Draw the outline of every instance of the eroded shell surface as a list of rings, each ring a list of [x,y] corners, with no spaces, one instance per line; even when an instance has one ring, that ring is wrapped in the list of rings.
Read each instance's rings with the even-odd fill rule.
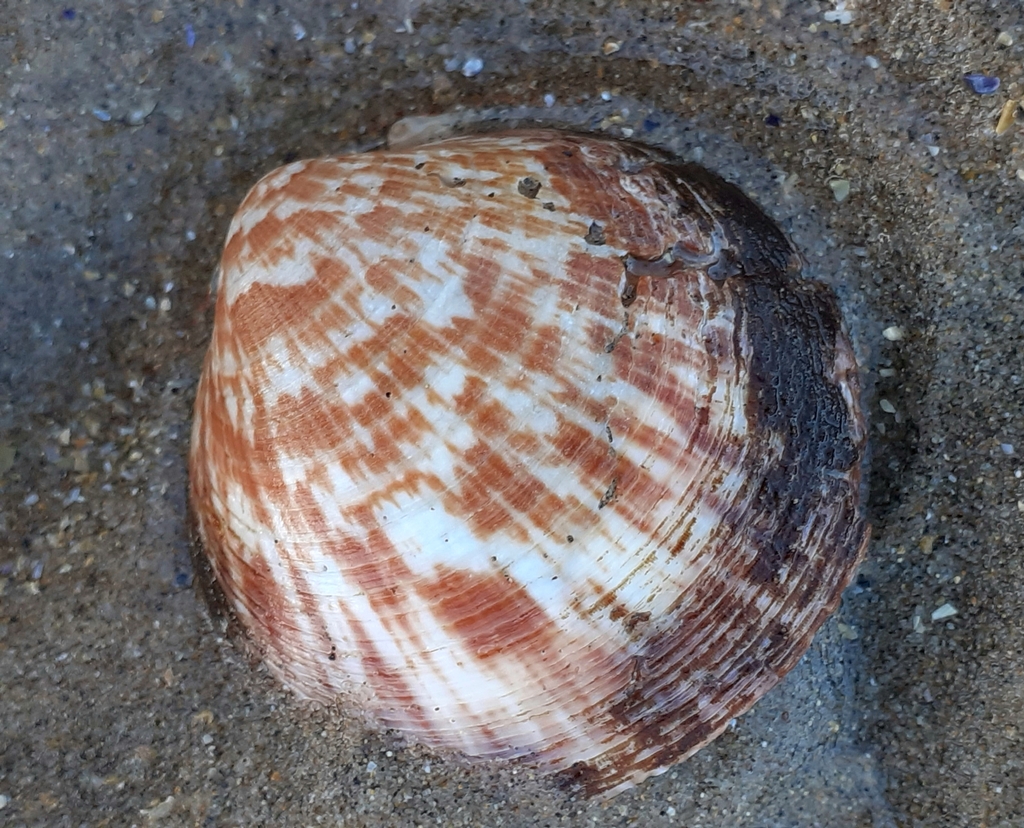
[[[276,170],[254,186],[234,217],[222,260],[214,330],[196,401],[191,460],[191,499],[202,541],[225,596],[279,678],[303,698],[344,701],[418,741],[478,758],[521,758],[581,781],[590,793],[614,794],[684,758],[714,738],[794,666],[854,573],[867,534],[857,502],[864,442],[855,362],[830,290],[797,277],[799,258],[777,227],[735,188],[704,170],[639,147],[591,137],[539,131],[455,139],[414,149],[302,161]]]

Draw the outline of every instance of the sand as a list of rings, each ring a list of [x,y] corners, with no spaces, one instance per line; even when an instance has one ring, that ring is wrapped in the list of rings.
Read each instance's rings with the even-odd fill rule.
[[[1024,96],[1024,18],[1017,4],[929,2],[572,2],[568,0],[264,4],[245,0],[203,3],[0,1],[0,742],[0,825],[685,826],[1010,826],[1024,824],[1024,381],[1024,256],[1024,123],[995,132],[1003,106]],[[868,561],[799,667],[730,731],[686,763],[607,803],[590,802],[517,766],[473,768],[365,729],[344,710],[311,710],[293,699],[212,620],[196,592],[185,521],[186,464],[191,401],[211,323],[209,285],[232,211],[259,175],[294,158],[381,146],[389,127],[404,116],[445,114],[462,125],[545,124],[624,136],[669,148],[736,181],[784,226],[807,256],[809,273],[836,286],[863,362],[873,446],[866,511],[874,527]],[[980,95],[962,79],[968,71],[1001,78],[998,91]]]

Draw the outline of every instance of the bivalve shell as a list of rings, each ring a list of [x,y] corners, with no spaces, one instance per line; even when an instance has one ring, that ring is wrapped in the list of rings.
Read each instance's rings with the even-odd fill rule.
[[[201,541],[226,600],[278,678],[302,698],[343,702],[416,741],[478,759],[522,759],[607,797],[661,771],[709,742],[794,667],[853,575],[868,535],[858,504],[865,439],[855,360],[830,289],[799,277],[800,259],[781,231],[737,189],[707,171],[635,145],[551,130],[452,139],[418,148],[302,161],[275,170],[253,187],[232,221],[221,264],[213,334],[197,395],[191,453],[191,501]]]

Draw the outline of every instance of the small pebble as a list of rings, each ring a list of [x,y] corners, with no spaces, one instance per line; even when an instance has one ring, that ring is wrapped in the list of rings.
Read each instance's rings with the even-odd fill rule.
[[[191,23],[185,25],[185,37],[187,48],[193,48],[196,41],[196,34]]]
[[[30,493],[24,498],[23,505],[30,507],[36,505],[39,501],[39,495],[35,493]]]
[[[93,108],[92,113],[96,118],[102,122],[109,122],[111,119],[111,115],[108,111],[98,108]]]
[[[883,398],[879,402],[879,407],[885,412],[891,414],[895,414],[896,410],[895,406],[889,401]]]
[[[997,44],[1001,46],[1012,46],[1014,42],[1013,36],[1007,31],[1001,31],[996,40]]]
[[[841,203],[847,198],[850,192],[850,183],[848,180],[839,178],[840,179],[833,179],[828,182],[831,189],[832,189],[835,201]]]
[[[935,609],[931,614],[931,619],[933,622],[943,620],[954,616],[958,614],[957,610],[951,603],[946,603]]]
[[[377,763],[371,760],[367,764],[366,769],[368,773],[372,773],[376,771],[377,767]]]
[[[851,23],[853,18],[852,12],[846,8],[846,0],[837,0],[834,10],[825,12],[822,17],[828,22],[838,23],[841,25],[847,25]]]
[[[474,57],[466,60],[462,67],[462,73],[464,77],[471,78],[480,74],[483,68],[484,64],[482,59]]]
[[[156,101],[149,101],[134,109],[129,114],[127,120],[128,124],[132,126],[139,126],[152,114],[156,107]]]
[[[155,824],[165,819],[173,813],[175,798],[171,795],[161,802],[157,803],[152,807],[148,809],[140,809],[140,813],[146,818],[148,824]]]
[[[1004,455],[1011,456],[1014,454],[1014,446],[1009,443],[1001,443],[1000,448]]]
[[[985,75],[980,73],[968,73],[963,76],[964,80],[974,92],[980,95],[989,95],[994,93],[999,89],[1000,81],[999,77]]]
[[[996,135],[1002,135],[1012,126],[1016,119],[1016,111],[1019,104],[1017,100],[1010,100],[1005,102],[996,125]]]
[[[301,24],[296,22],[292,24],[292,30],[293,36],[296,41],[302,41],[306,36],[306,30]]]
[[[883,330],[882,334],[885,339],[889,341],[898,341],[904,338],[905,334],[902,328],[898,326],[889,326]]]
[[[13,445],[0,443],[0,476],[7,471],[13,466],[17,455],[17,450]]]
[[[868,67],[872,69],[878,69],[880,66],[880,61],[875,57],[870,55],[865,57],[865,62]]]
[[[544,94],[544,101],[545,107],[549,108],[553,107],[556,101],[556,96],[550,93]]]
[[[605,55],[610,55],[618,52],[621,48],[621,41],[617,41],[613,39],[607,39],[602,46],[602,53]]]

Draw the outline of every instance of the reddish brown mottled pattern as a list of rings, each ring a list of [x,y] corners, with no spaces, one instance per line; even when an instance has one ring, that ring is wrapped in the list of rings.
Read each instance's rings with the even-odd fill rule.
[[[215,328],[197,397],[191,461],[191,496],[205,550],[226,596],[279,677],[303,696],[327,701],[341,694],[379,723],[402,728],[417,740],[481,757],[520,757],[579,781],[592,793],[616,793],[705,745],[794,666],[853,574],[867,534],[857,503],[864,432],[858,409],[855,367],[834,301],[825,287],[791,280],[796,254],[778,230],[736,190],[707,173],[637,147],[587,137],[537,132],[457,140],[416,150],[301,162],[271,173],[243,201],[225,246]],[[669,249],[705,256],[723,246],[730,273],[657,264]],[[630,276],[637,297],[625,303],[619,293],[630,260],[661,276]],[[528,176],[542,187],[532,199],[518,185]]]

